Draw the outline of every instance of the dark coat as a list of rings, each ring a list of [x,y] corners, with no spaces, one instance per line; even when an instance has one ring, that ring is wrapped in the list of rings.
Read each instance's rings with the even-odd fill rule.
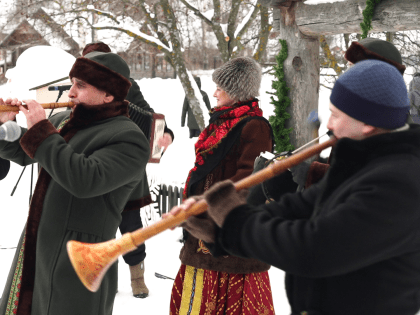
[[[0,180],[4,179],[7,175],[9,171],[10,167],[10,161],[0,158]]]
[[[255,159],[261,152],[272,150],[272,133],[270,125],[265,119],[253,117],[240,123],[231,130],[212,156],[208,158],[203,167],[199,167],[195,174],[197,177],[192,177],[188,189],[188,196],[197,195],[201,195],[206,189],[216,183],[226,179],[230,179],[234,182],[238,181],[248,176],[252,173]],[[268,270],[269,266],[254,259],[247,259],[231,256],[217,258],[209,254],[201,252],[196,252],[200,241],[191,235],[188,235],[180,254],[181,263],[203,269],[221,271],[231,273],[243,273],[260,272]],[[218,157],[218,151],[224,148],[228,148],[226,154]],[[211,160],[214,156],[215,160]]]
[[[111,315],[117,287],[117,267],[115,263],[107,272],[99,290],[95,293],[88,291],[78,278],[70,263],[66,248],[67,241],[74,240],[90,243],[103,242],[114,238],[121,219],[121,212],[133,190],[142,178],[150,152],[148,141],[139,129],[128,117],[128,102],[115,102],[110,104],[94,106],[77,106],[72,114],[68,111],[58,113],[49,120],[41,121],[28,130],[22,128],[23,135],[19,142],[7,143],[0,140],[0,155],[21,165],[26,165],[37,162],[42,167],[31,203],[26,228],[22,279],[17,314],[22,315],[90,314]],[[16,266],[12,266],[11,274],[6,285],[0,307],[0,314],[4,314],[9,295],[11,282]],[[56,128],[70,116],[70,119],[58,133]]]
[[[200,129],[188,101],[187,97],[185,97],[184,100],[182,112],[181,117],[181,127],[184,127],[187,113],[188,113],[188,116],[187,125],[189,129],[196,129],[200,130]],[[196,77],[195,80],[197,84],[200,89],[200,93],[202,94],[203,100],[208,110],[212,109],[211,108],[210,102],[207,93],[201,90],[201,82],[200,78]]]
[[[294,315],[306,311],[310,314],[331,315],[414,315],[420,308],[420,160],[420,128],[412,124],[409,130],[375,136],[359,141],[346,138],[339,141],[334,149],[331,166],[323,180],[301,193],[285,195],[279,202],[257,207],[242,205],[229,213],[219,234],[217,246],[221,246],[229,253],[245,257],[256,258],[286,271],[286,291]]]

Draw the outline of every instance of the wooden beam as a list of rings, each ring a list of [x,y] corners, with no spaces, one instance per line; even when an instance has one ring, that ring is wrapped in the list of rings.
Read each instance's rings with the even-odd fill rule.
[[[363,33],[359,25],[363,20],[362,13],[366,6],[366,0],[347,0],[342,2],[326,3],[314,5],[308,5],[303,2],[297,2],[295,17],[299,31],[308,36],[331,35],[347,33]],[[393,32],[407,30],[415,30],[420,29],[420,0],[383,0],[377,5],[372,21],[372,32]],[[282,4],[277,4],[277,0],[259,0],[264,1],[264,5],[272,6],[275,8],[280,8]],[[280,19],[279,10],[274,10],[274,20]],[[275,20],[274,26],[277,24]]]

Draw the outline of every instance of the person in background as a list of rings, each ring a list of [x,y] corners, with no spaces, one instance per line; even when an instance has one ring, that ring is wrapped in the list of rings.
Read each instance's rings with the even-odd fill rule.
[[[132,193],[142,179],[150,154],[150,146],[145,136],[128,117],[128,102],[124,100],[131,85],[129,67],[122,58],[112,53],[92,52],[82,57],[77,58],[69,74],[72,86],[68,93],[70,100],[75,104],[72,109],[57,113],[48,120],[41,105],[33,100],[25,100],[28,110],[16,99],[0,100],[1,105],[5,104],[18,106],[27,119],[27,129],[22,127],[22,135],[19,141],[13,142],[0,141],[0,156],[23,166],[38,162],[41,168],[30,206],[28,219],[15,256],[0,304],[0,314],[42,315],[71,314],[111,315],[117,288],[117,264],[113,264],[107,272],[99,290],[93,294],[85,288],[72,267],[66,247],[67,241],[74,240],[87,243],[100,243],[114,238],[121,220],[121,211],[130,198],[136,200],[143,196]],[[15,119],[16,111],[0,114],[0,123]]]
[[[181,118],[181,127],[184,127],[187,113],[188,113],[188,118],[187,125],[189,129],[189,138],[198,137],[201,131],[200,130],[191,108],[188,100],[185,96],[184,100]],[[201,89],[201,79],[198,77],[194,77],[194,79],[198,86],[200,90],[201,95],[202,93],[203,100],[208,110],[212,109],[211,108],[209,99],[207,93],[202,90]]]
[[[195,145],[196,158],[194,167],[189,172],[183,193],[184,199],[201,194],[217,183],[226,179],[236,182],[244,178],[252,173],[255,158],[263,151],[273,151],[273,138],[271,126],[263,116],[258,99],[262,73],[259,65],[253,58],[239,57],[229,61],[213,72],[213,80],[217,86],[214,96],[217,100],[217,106],[211,109],[209,125],[201,132]],[[270,283],[268,273],[269,265],[252,259],[244,259],[228,255],[217,257],[210,253],[206,238],[197,237],[188,233],[184,233],[184,244],[180,254],[181,265],[173,285],[170,303],[170,315],[187,314],[188,308],[193,305],[195,314],[230,314],[235,308],[235,314],[274,314]],[[196,228],[205,230],[208,226],[204,225]]]
[[[338,140],[334,146],[330,169],[321,181],[300,193],[286,194],[279,201],[256,207],[246,203],[243,192],[237,192],[231,180],[220,182],[203,194],[208,206],[208,218],[190,217],[183,225],[190,233],[211,243],[208,247],[212,253],[223,256],[227,254],[260,260],[286,272],[286,292],[291,308],[291,314],[326,315],[370,315],[374,314],[391,315],[415,315],[419,311],[420,281],[420,214],[419,210],[420,198],[420,125],[406,123],[409,106],[406,86],[403,78],[396,68],[383,61],[365,60],[356,64],[339,77],[333,88],[330,98],[331,115],[327,125]],[[172,214],[187,211],[197,198],[191,198],[172,210]],[[197,228],[206,225],[207,229]]]
[[[420,73],[415,73],[411,82],[410,82],[408,91],[409,95],[410,105],[410,114],[414,122],[415,123],[420,124]]]
[[[407,66],[402,64],[402,56],[396,47],[390,42],[375,38],[366,38],[357,42],[353,42],[347,50],[345,54],[345,58],[348,62],[348,66],[350,67],[359,62],[365,60],[378,60],[383,61],[393,66],[403,75]],[[322,179],[329,167],[329,163],[315,161],[311,163],[305,162],[291,169],[293,179],[298,185],[300,190],[301,189],[309,188],[313,184],[318,182]],[[409,114],[407,121],[409,123],[414,123]]]
[[[140,214],[140,209],[152,203],[147,177],[145,172],[142,180],[135,189],[142,197],[140,200],[130,200],[124,208],[122,215],[122,220],[119,227],[121,234],[134,231],[143,227]],[[129,265],[130,273],[130,277],[133,296],[137,298],[146,298],[149,294],[149,290],[145,283],[144,272],[145,274],[145,265],[144,261],[146,256],[146,248],[144,243],[134,251],[130,252],[123,256],[125,263]],[[137,83],[134,79],[130,78],[131,86],[126,97],[126,100],[144,110],[154,113],[154,111],[144,98]],[[92,51],[111,52],[110,47],[105,43],[98,41],[86,45],[82,52],[83,56]],[[166,150],[169,145],[174,141],[174,133],[165,125],[164,136],[159,140],[158,144]]]

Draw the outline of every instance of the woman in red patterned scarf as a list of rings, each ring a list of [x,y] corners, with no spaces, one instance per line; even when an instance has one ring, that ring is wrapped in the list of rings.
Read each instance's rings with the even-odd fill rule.
[[[215,183],[229,178],[234,182],[241,180],[252,173],[255,159],[261,152],[272,151],[273,143],[272,129],[267,120],[262,117],[262,112],[255,97],[259,95],[261,79],[261,68],[255,60],[245,57],[239,57],[228,62],[213,72],[213,81],[218,85],[214,96],[217,100],[217,106],[210,111],[210,123],[201,133],[195,146],[196,159],[194,167],[189,171],[184,190],[184,200],[192,196],[200,195]],[[241,315],[274,314],[274,310],[268,273],[269,265],[253,259],[245,259],[233,256],[213,255],[209,252],[206,240],[197,239],[184,230],[184,245],[180,252],[181,266],[174,283],[171,296],[170,315],[214,315],[218,314]],[[217,229],[216,225],[210,224],[202,229]]]

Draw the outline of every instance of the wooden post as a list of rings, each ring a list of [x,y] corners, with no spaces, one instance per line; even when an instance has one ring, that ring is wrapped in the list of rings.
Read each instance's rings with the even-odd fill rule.
[[[285,62],[284,67],[286,81],[287,85],[290,89],[289,94],[291,101],[288,111],[292,117],[286,122],[286,128],[292,127],[293,129],[290,135],[291,142],[295,148],[299,147],[313,139],[315,125],[308,123],[308,117],[311,111],[318,109],[318,104],[319,76],[320,72],[319,65],[319,38],[303,35],[299,30],[295,21],[295,11],[297,2],[291,2],[289,7],[280,6],[280,11],[281,15],[279,20],[280,26],[280,33],[279,38],[286,40],[288,47],[288,57]]]

